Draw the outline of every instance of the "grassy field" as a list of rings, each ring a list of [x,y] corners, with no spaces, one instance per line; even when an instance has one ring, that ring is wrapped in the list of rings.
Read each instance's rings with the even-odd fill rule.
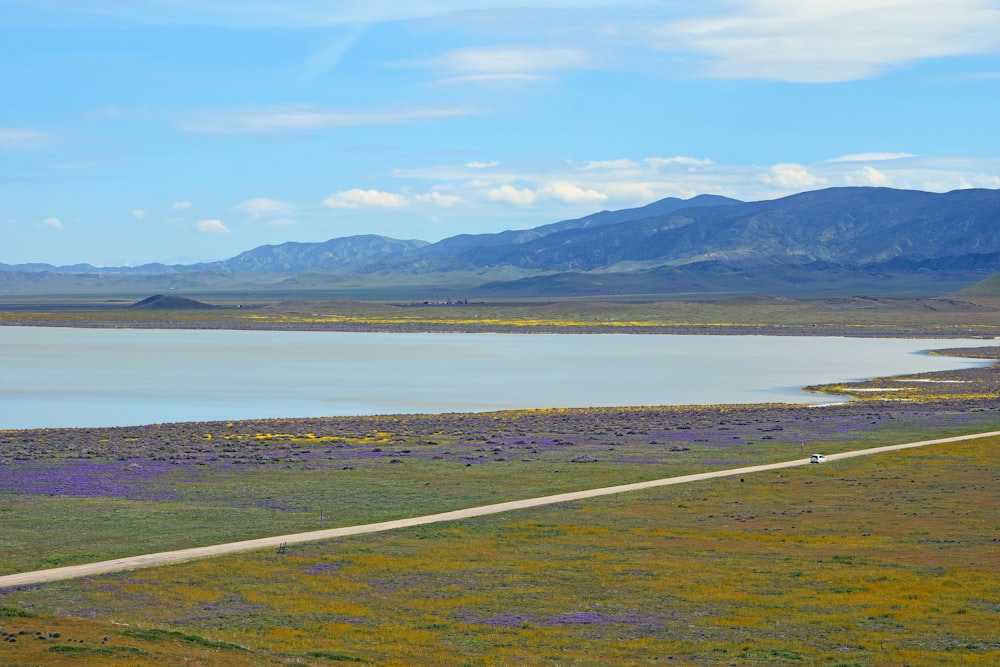
[[[980,406],[997,398],[992,396],[936,401],[932,404],[870,401],[825,407],[767,406],[514,411],[493,413],[248,422],[191,423],[108,429],[71,429],[0,432],[0,517],[5,528],[0,538],[0,574],[274,535],[387,520],[544,495],[804,457],[817,450],[827,453],[1000,428],[1000,415]],[[962,387],[966,384],[913,383],[914,387]],[[995,369],[969,369],[958,373],[967,378]]]
[[[996,439],[913,450],[804,468],[660,489],[487,518],[216,559],[3,592],[0,628],[18,641],[0,643],[2,664],[114,665],[193,664],[325,665],[345,663],[394,665],[589,665],[662,663],[692,665],[995,665],[999,647],[1000,569],[996,546],[1000,477],[994,458],[1000,441]]]

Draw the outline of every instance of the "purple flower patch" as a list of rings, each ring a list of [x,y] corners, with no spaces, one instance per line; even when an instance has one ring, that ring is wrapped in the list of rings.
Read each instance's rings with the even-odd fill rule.
[[[612,614],[588,611],[553,616],[546,618],[528,614],[509,613],[491,617],[482,617],[465,614],[460,615],[458,620],[465,623],[495,627],[518,627],[528,624],[547,626],[573,625],[616,626],[627,626],[643,628],[659,628],[663,626],[666,618],[656,615],[627,613],[621,614]]]
[[[319,563],[311,565],[303,573],[308,576],[312,576],[323,575],[333,573],[339,570],[339,564],[335,563]]]
[[[175,471],[176,467],[166,463],[146,460],[99,462],[81,459],[51,463],[27,461],[9,465],[0,465],[0,491],[16,495],[41,495],[83,497],[109,497],[136,500],[172,500],[180,497],[176,492],[156,487],[154,480]]]

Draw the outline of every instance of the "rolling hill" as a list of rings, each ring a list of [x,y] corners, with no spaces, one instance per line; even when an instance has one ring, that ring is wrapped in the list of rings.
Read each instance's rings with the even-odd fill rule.
[[[531,229],[450,237],[434,243],[369,235],[340,238],[318,243],[289,243],[258,247],[226,260],[187,266],[148,265],[134,268],[54,267],[46,265],[0,266],[0,290],[11,292],[36,286],[95,284],[95,274],[121,285],[132,279],[148,283],[156,276],[167,282],[196,277],[200,288],[244,286],[311,286],[363,291],[375,284],[389,290],[422,285],[439,285],[485,295],[533,296],[732,292],[801,293],[805,292],[940,293],[968,286],[1000,272],[1000,190],[971,189],[942,193],[851,186],[806,192],[773,200],[746,202],[706,194],[687,200],[669,198],[638,208],[602,212]]]

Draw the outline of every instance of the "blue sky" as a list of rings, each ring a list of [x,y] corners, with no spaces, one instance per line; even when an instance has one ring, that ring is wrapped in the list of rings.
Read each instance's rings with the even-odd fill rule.
[[[451,235],[526,228],[603,210],[642,205],[663,197],[713,193],[754,201],[831,186],[870,185],[940,191],[969,187],[1000,188],[1000,2],[993,0],[623,0],[482,1],[432,0],[245,0],[0,0],[0,262],[91,263],[100,266],[224,259],[255,246],[371,233],[432,241]]]

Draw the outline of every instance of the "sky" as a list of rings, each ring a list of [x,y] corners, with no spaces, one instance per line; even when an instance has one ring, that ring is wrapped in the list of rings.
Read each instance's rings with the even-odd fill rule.
[[[880,186],[941,192],[962,188],[1000,188],[1000,0],[364,0],[0,0],[0,263],[115,266],[221,260],[261,245],[368,234],[433,241],[458,234],[524,229],[600,211],[636,207],[666,197],[718,194],[750,201],[836,186]]]

